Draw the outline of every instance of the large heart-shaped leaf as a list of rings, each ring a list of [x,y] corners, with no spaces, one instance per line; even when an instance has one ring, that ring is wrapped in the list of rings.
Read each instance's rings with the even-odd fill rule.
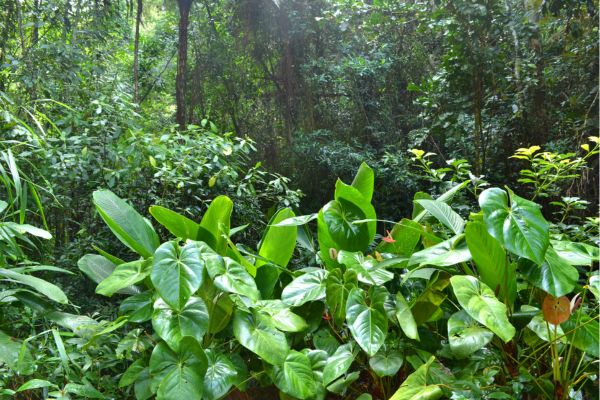
[[[527,258],[539,264],[543,263],[545,252],[549,245],[549,225],[543,216],[539,205],[516,195],[509,189],[509,193],[499,188],[491,188],[482,192],[479,197],[479,204],[484,213],[484,219],[488,232],[495,238],[509,251],[519,256]],[[509,204],[509,194],[510,194],[510,205]]]
[[[449,205],[441,201],[422,199],[415,201],[420,205],[441,223],[453,231],[455,235],[461,234],[464,230],[465,222]]]
[[[286,208],[277,212],[271,219],[264,233],[259,246],[258,255],[278,266],[269,265],[265,260],[257,259],[255,265],[257,269],[256,274],[256,282],[261,292],[262,298],[271,298],[273,293],[274,288],[281,270],[277,267],[285,268],[292,256],[296,245],[297,230],[297,226],[288,226],[280,227],[274,226],[279,222],[294,217],[295,214],[290,209]]]
[[[274,365],[281,365],[284,361],[289,351],[289,347],[286,338],[284,334],[265,323],[264,319],[255,317],[254,315],[238,309],[235,313],[233,323],[233,332],[235,337],[240,343],[240,344],[256,354],[267,362]]]
[[[394,376],[399,370],[402,367],[404,360],[403,354],[399,351],[395,349],[390,349],[384,348],[372,357],[369,360],[369,365],[378,377],[390,376]]]
[[[93,201],[100,215],[105,222],[118,239],[131,249],[146,258],[151,256],[159,245],[159,238],[149,222],[139,214],[125,201],[121,199],[109,190],[98,190],[93,193]]]
[[[353,337],[363,350],[370,356],[375,355],[384,342],[387,334],[388,324],[387,316],[384,307],[384,303],[387,296],[387,291],[382,287],[372,287],[369,291],[369,298],[367,299],[363,290],[358,288],[352,289],[349,294],[346,306],[346,317],[348,325]]]
[[[526,262],[521,263],[521,269],[526,278],[535,286],[545,291],[555,297],[560,297],[571,292],[576,286],[579,274],[576,268],[571,265],[557,254],[552,247],[549,247],[545,253],[544,262],[540,265],[536,265],[532,263]]]
[[[151,319],[153,311],[153,291],[146,291],[130,297],[121,302],[118,313],[127,315],[128,321],[140,323]]]
[[[355,271],[347,270],[342,277],[342,272],[340,268],[337,268],[330,271],[326,280],[326,301],[330,313],[333,318],[335,324],[339,326],[344,322],[346,315],[346,304],[349,292],[355,287],[357,286],[357,276]]]
[[[171,241],[162,244],[156,251],[154,255],[153,268],[151,274],[151,280],[162,299],[174,309],[178,310],[182,309],[192,295],[201,286],[204,268],[204,264],[200,256],[200,249],[195,243],[191,242],[181,248],[175,241]]]
[[[198,297],[191,297],[181,310],[177,310],[173,309],[166,303],[162,299],[158,299],[154,304],[154,312],[152,318],[152,325],[157,334],[175,351],[177,351],[179,344],[184,336],[192,336],[200,343],[204,335],[207,332],[209,323],[209,315],[206,305],[202,299]]]
[[[369,243],[369,232],[366,224],[361,223],[357,224],[352,223],[367,218],[360,208],[351,202],[342,199],[341,201],[333,200],[326,204],[320,212],[318,219],[319,223],[325,225],[332,240],[337,244],[336,248],[345,249],[351,251],[363,251]]]
[[[284,304],[281,300],[263,300],[255,303],[256,308],[261,314],[268,315],[274,327],[285,332],[300,332],[308,328],[307,322],[301,317],[291,311],[289,307]]]
[[[190,399],[200,399],[203,393],[203,380],[208,364],[206,356],[203,350],[197,341],[191,337],[184,337],[181,341],[178,354],[172,351],[165,342],[160,342],[153,350],[150,360],[150,371],[153,377],[153,381],[157,387],[157,400]]]
[[[510,323],[507,317],[507,309],[505,305],[498,300],[491,289],[486,285],[474,277],[458,275],[450,278],[450,282],[457,299],[459,303],[470,316],[477,321],[488,328],[506,342],[512,339],[515,334],[515,329]]]
[[[375,236],[377,227],[376,216],[375,210],[373,206],[370,202],[359,190],[352,186],[345,183],[338,179],[336,182],[334,197],[335,200],[353,204],[359,207],[366,217],[366,221],[360,224],[367,226],[368,232],[368,241],[364,246],[368,246],[373,240]],[[356,251],[365,250],[365,248],[361,249],[357,249]],[[345,249],[351,251],[353,249]]]
[[[307,355],[293,350],[288,353],[285,359],[282,366],[275,366],[274,371],[276,386],[285,393],[295,398],[303,400],[311,398],[316,394],[317,386],[312,369],[311,363]]]
[[[431,357],[428,362],[422,365],[405,379],[400,387],[389,400],[436,400],[443,396],[443,392],[439,386],[433,380],[433,374],[430,373],[432,365],[435,361],[435,357]]]
[[[362,252],[350,252],[343,250],[339,251],[337,260],[341,264],[345,265],[349,270],[353,270],[357,275],[359,281],[372,285],[381,285],[393,279],[394,274],[379,266],[377,260],[370,258],[365,258]]]
[[[402,294],[399,291],[396,295],[395,303],[396,311],[396,317],[404,334],[408,337],[415,340],[420,340],[415,319],[409,306]]]
[[[226,196],[217,196],[211,203],[204,215],[200,223],[200,227],[208,231],[215,239],[214,250],[219,254],[224,255],[227,247],[230,230],[230,221],[233,208],[233,202]]]
[[[124,290],[141,281],[150,275],[152,267],[152,260],[137,260],[116,266],[113,272],[98,285],[96,289],[96,293],[109,297],[118,292]]]
[[[358,353],[352,342],[337,347],[335,353],[329,357],[323,371],[323,384],[326,386],[347,372]]]
[[[311,301],[319,300],[324,298],[326,294],[326,284],[325,280],[328,274],[327,270],[319,269],[309,269],[293,280],[289,285],[284,288],[281,297],[282,301],[286,304],[290,306],[296,307]]]
[[[228,257],[223,257],[213,251],[205,244],[201,242],[197,242],[197,246],[202,250],[202,257],[209,275],[212,279],[215,286],[221,290],[231,293],[235,293],[249,298],[252,300],[258,300],[260,295],[254,279],[241,264]]]
[[[204,379],[204,384],[203,399],[210,400],[216,400],[221,398],[228,393],[235,381],[237,373],[235,366],[227,356],[213,350],[207,350],[206,354],[208,362],[208,367]]]
[[[514,266],[509,263],[504,250],[498,241],[488,234],[484,224],[480,222],[469,222],[466,227],[465,234],[468,248],[476,264],[481,281],[487,285],[499,294],[500,299],[508,298],[509,304],[513,304],[516,298],[516,275]]]
[[[484,347],[493,339],[493,333],[489,330],[478,325],[475,320],[468,315],[463,309],[450,317],[448,321],[448,333],[450,348],[453,354],[458,358],[464,358]]]

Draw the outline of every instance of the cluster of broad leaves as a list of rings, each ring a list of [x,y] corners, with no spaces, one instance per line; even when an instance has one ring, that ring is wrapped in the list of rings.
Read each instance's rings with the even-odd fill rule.
[[[122,260],[102,251],[82,257],[78,267],[98,284],[96,292],[106,296],[125,295],[119,311],[131,323],[152,323],[153,351],[142,354],[121,376],[120,386],[131,386],[137,399],[219,399],[233,390],[245,391],[249,382],[275,385],[285,398],[325,399],[328,392],[342,395],[359,390],[365,368],[378,378],[396,377],[402,368],[405,378],[394,387],[391,399],[436,399],[445,395],[458,380],[440,359],[458,362],[519,339],[526,330],[536,334],[540,341],[568,343],[578,353],[598,357],[598,320],[588,313],[589,292],[598,296],[598,278],[590,267],[598,258],[597,248],[549,236],[549,226],[538,205],[507,190],[492,187],[479,194],[480,210],[466,220],[450,207],[453,196],[466,185],[457,185],[436,199],[417,195],[412,219],[403,219],[380,241],[376,233],[377,219],[372,203],[374,172],[364,163],[350,185],[338,180],[333,199],[314,215],[295,216],[290,209],[280,209],[271,219],[255,251],[231,240],[241,228],[229,227],[234,204],[225,196],[215,198],[199,223],[163,207],[150,207],[150,215],[170,232],[174,239],[161,243],[150,221],[136,212],[128,203],[105,189],[93,193],[97,211],[118,239],[138,255],[133,260]],[[287,269],[297,244],[313,242],[306,225],[316,220],[319,268]],[[578,311],[550,309],[519,301],[521,291],[545,296],[559,305],[565,296],[581,291],[584,303]],[[446,326],[438,334],[445,337],[443,349],[435,355],[423,341],[430,327]],[[570,329],[558,339],[555,334],[561,323]],[[508,394],[497,391],[489,398],[505,398]],[[360,399],[372,398],[365,392]]]

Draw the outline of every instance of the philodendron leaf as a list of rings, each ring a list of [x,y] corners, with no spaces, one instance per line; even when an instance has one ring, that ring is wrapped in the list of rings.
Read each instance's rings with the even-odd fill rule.
[[[136,322],[140,323],[151,319],[153,311],[153,291],[146,291],[127,298],[121,302],[119,309],[119,314],[125,314],[130,322]]]
[[[409,305],[408,304],[400,292],[396,293],[396,300],[395,304],[396,310],[396,316],[402,330],[406,336],[412,339],[416,340],[420,340],[417,328],[417,325]]]
[[[484,213],[484,219],[488,232],[495,238],[509,251],[517,255],[531,260],[539,264],[543,263],[545,254],[549,244],[549,225],[543,216],[539,205],[516,195],[511,191],[507,192],[498,188],[491,188],[482,192],[479,197],[479,204]]]
[[[597,246],[593,246],[583,243],[560,240],[551,240],[551,246],[561,258],[571,265],[593,265],[591,264],[600,260],[600,251]]]
[[[339,267],[330,271],[326,280],[326,300],[329,311],[336,325],[341,326],[345,320],[346,314],[346,304],[349,292],[355,287],[357,286],[357,276],[355,271],[348,270],[342,275],[342,271]]]
[[[450,229],[456,235],[460,234],[464,231],[465,222],[449,205],[441,201],[422,199],[415,201],[419,204],[427,211],[431,214],[441,223]]]
[[[450,348],[453,354],[458,358],[464,358],[484,347],[493,339],[493,333],[489,330],[480,326],[474,319],[470,317],[466,311],[462,310],[450,316],[448,323],[448,333]]]
[[[226,196],[217,196],[211,203],[204,215],[200,223],[200,227],[203,228],[211,234],[215,239],[215,244],[214,249],[219,255],[224,255],[227,247],[227,242],[230,231],[230,221],[233,208],[233,202]]]
[[[110,275],[101,282],[96,289],[96,293],[109,297],[118,292],[124,290],[141,281],[150,275],[152,267],[152,260],[137,260],[134,261],[118,265]]]
[[[354,221],[363,220],[367,217],[362,210],[356,205],[344,199],[338,200],[333,200],[326,204],[320,212],[318,219],[320,225],[324,224],[331,238],[336,244],[338,249],[345,249],[349,251],[362,251],[369,245],[369,231],[366,223],[354,224]]]
[[[560,297],[569,293],[575,288],[579,275],[578,270],[559,256],[552,247],[549,247],[545,253],[544,262],[540,265],[536,265],[528,262],[522,263],[522,271],[526,278],[535,286],[545,291],[555,297]]]
[[[414,253],[413,253],[408,262],[408,266],[417,265],[450,266],[471,260],[471,255],[464,239],[464,235],[458,235],[449,239]]]
[[[474,277],[458,275],[450,278],[450,282],[454,292],[459,303],[468,314],[474,319],[489,329],[507,343],[515,334],[515,329],[510,323],[507,317],[507,309],[505,305],[498,300],[491,289]]]
[[[179,352],[175,353],[169,348],[165,342],[160,342],[153,350],[150,360],[150,371],[153,377],[153,382],[158,383],[157,392],[157,400],[190,399],[200,399],[203,393],[203,380],[208,364],[207,358],[203,350],[197,341],[191,337],[184,337],[181,341],[179,347]]]
[[[337,260],[340,264],[344,264],[348,269],[356,272],[359,281],[372,285],[382,285],[387,282],[394,278],[394,274],[378,266],[378,261],[371,258],[365,258],[362,252],[349,252],[341,249],[338,254]]]
[[[131,249],[146,258],[151,256],[159,245],[159,238],[149,222],[134,210],[128,203],[117,196],[109,190],[98,190],[93,193],[93,201],[99,213],[108,226],[118,239]]]
[[[307,322],[301,317],[291,311],[289,307],[284,304],[281,300],[263,300],[256,303],[256,307],[260,313],[268,315],[274,327],[285,332],[300,332],[306,329],[308,326]]]
[[[262,318],[256,318],[253,314],[242,311],[238,309],[235,313],[233,323],[233,332],[236,339],[245,347],[269,363],[275,365],[281,365],[284,361],[289,351],[289,347],[285,335],[279,331],[266,324]]]
[[[347,372],[358,353],[357,349],[351,342],[338,347],[333,355],[328,358],[327,363],[323,371],[323,384],[326,386]]]
[[[321,269],[307,269],[303,274],[296,278],[287,286],[283,290],[281,297],[282,301],[287,305],[295,307],[299,306],[311,301],[321,300],[326,296],[326,279],[328,275],[328,271]]]
[[[192,336],[200,343],[204,335],[208,330],[209,318],[208,311],[206,305],[202,299],[198,297],[191,297],[181,310],[174,310],[166,303],[162,299],[158,299],[154,305],[154,312],[152,318],[152,325],[157,334],[175,351],[178,351],[179,344],[184,336]]]
[[[199,224],[188,218],[176,212],[161,206],[151,206],[149,210],[150,214],[174,236],[187,240],[187,239],[196,240],[198,232],[198,228]]]
[[[403,354],[399,351],[395,349],[387,350],[389,349],[381,350],[371,358],[369,360],[369,365],[374,372],[380,377],[389,376],[394,376],[399,370],[402,367],[404,360]]]
[[[258,300],[260,295],[255,282],[252,277],[243,266],[232,259],[228,257],[223,257],[215,252],[202,242],[196,242],[196,245],[201,249],[202,253],[201,257],[204,261],[209,275],[212,279],[215,286],[219,289],[226,292],[238,294],[249,298],[252,300]]]
[[[235,366],[227,356],[213,350],[206,350],[206,354],[208,362],[208,367],[204,379],[204,386],[203,399],[210,400],[216,400],[221,398],[227,394],[234,383],[237,373]]]
[[[384,307],[384,303],[387,296],[387,292],[384,287],[372,287],[369,291],[369,296],[368,300],[363,289],[356,288],[352,289],[349,294],[346,306],[346,319],[352,335],[361,348],[370,356],[375,355],[384,343],[388,328],[388,319]]]
[[[422,365],[406,378],[400,387],[389,400],[435,400],[440,398],[444,394],[440,387],[433,382],[432,375],[430,372],[432,365],[435,361],[435,357],[432,356],[426,363]]]
[[[308,356],[302,353],[292,350],[287,355],[282,366],[275,366],[274,371],[276,386],[285,393],[295,398],[303,400],[312,398],[316,394],[317,386]]]
[[[154,255],[153,268],[151,274],[151,280],[162,299],[170,306],[176,310],[182,309],[192,295],[201,286],[204,267],[204,263],[200,257],[200,248],[192,241],[181,248],[175,241],[170,241],[162,244],[156,251]]]

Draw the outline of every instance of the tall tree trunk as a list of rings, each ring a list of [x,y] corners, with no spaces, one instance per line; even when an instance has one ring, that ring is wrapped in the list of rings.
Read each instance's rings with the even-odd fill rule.
[[[141,20],[143,5],[143,0],[137,0],[137,4],[136,23],[135,27],[134,48],[133,78],[134,82],[134,102],[137,103],[139,102],[139,36]]]
[[[189,14],[192,3],[193,0],[178,0],[179,12],[180,12],[179,27],[178,50],[178,56],[176,82],[176,121],[179,125],[179,129],[185,129],[186,118],[185,101],[187,52],[188,48],[188,36]]]

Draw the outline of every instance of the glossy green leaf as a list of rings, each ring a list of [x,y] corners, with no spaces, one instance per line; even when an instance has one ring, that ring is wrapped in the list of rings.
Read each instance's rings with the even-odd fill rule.
[[[204,263],[200,257],[200,250],[196,243],[190,242],[181,248],[175,241],[170,241],[162,244],[156,251],[154,255],[153,266],[150,277],[157,291],[163,300],[174,309],[181,309],[192,295],[201,286],[204,267]]]
[[[378,377],[390,376],[394,376],[399,370],[402,367],[404,360],[403,354],[399,351],[395,349],[383,349],[369,359],[369,365]]]
[[[543,312],[538,312],[540,313],[532,318],[526,326],[532,331],[541,339],[547,342],[549,342],[558,340],[562,342],[565,342],[564,331],[560,325],[556,326],[544,320]],[[532,309],[536,309],[535,307],[531,307]],[[527,306],[523,306],[522,309]]]
[[[375,236],[377,227],[376,216],[375,210],[370,201],[364,197],[362,193],[354,187],[345,183],[338,179],[335,186],[334,199],[343,203],[350,203],[360,208],[365,217],[367,222],[360,224],[362,225],[366,225],[368,230],[368,240],[365,246],[368,246],[373,240]],[[364,249],[357,249],[356,251],[366,250]],[[352,251],[352,249],[343,248],[347,250]]]
[[[388,292],[383,287],[372,287],[369,291],[369,298],[367,299],[364,291],[358,288],[352,289],[349,294],[346,306],[346,319],[352,335],[361,348],[370,356],[375,355],[384,343],[387,334],[388,326],[388,321],[386,313],[384,309],[384,303]]]
[[[389,400],[435,400],[440,398],[443,396],[443,392],[439,386],[432,382],[431,369],[432,364],[435,362],[435,357],[431,357],[426,363],[422,365],[406,378],[399,388]]]
[[[46,380],[38,379],[32,379],[22,384],[16,391],[17,392],[21,392],[34,389],[53,387],[55,388],[58,387],[54,384]]]
[[[153,291],[147,291],[127,298],[121,302],[119,309],[119,313],[123,315],[127,315],[128,321],[140,323],[151,319],[153,311]]]
[[[467,245],[470,252],[477,267],[481,281],[498,293],[500,299],[508,299],[509,304],[514,304],[516,297],[516,274],[514,266],[509,263],[506,254],[504,250],[498,241],[488,234],[484,224],[479,222],[468,222],[465,232]]]
[[[561,258],[571,265],[592,265],[593,262],[598,262],[600,259],[600,251],[598,247],[589,245],[588,244],[562,240],[551,240],[551,246]]]
[[[226,395],[234,384],[237,373],[235,366],[227,356],[213,350],[207,350],[206,354],[208,362],[208,367],[204,379],[204,384],[203,399],[210,400],[216,400],[221,398]]]
[[[204,334],[208,331],[209,321],[209,317],[208,310],[204,302],[201,298],[192,296],[181,310],[173,309],[166,303],[162,299],[158,299],[154,304],[154,312],[152,318],[152,325],[157,334],[175,351],[177,351],[179,344],[184,336],[191,336],[201,343]]]
[[[527,258],[539,264],[543,263],[545,252],[549,245],[549,225],[543,216],[539,205],[516,195],[509,189],[509,194],[500,188],[491,188],[482,192],[479,197],[479,204],[484,213],[484,219],[488,232],[496,239],[509,251],[519,256]]]
[[[448,190],[434,200],[448,204],[459,191],[466,187],[469,181],[465,181],[452,187]],[[415,202],[415,208],[413,211],[412,219],[418,223],[422,221],[429,213],[421,207],[419,203]],[[427,193],[419,192],[415,195],[415,200],[424,199],[430,200],[432,198]],[[419,193],[422,196],[418,196]]]
[[[367,164],[363,162],[360,166],[352,182],[351,186],[355,188],[362,194],[366,201],[371,202],[372,197],[374,189],[374,172]]]
[[[121,199],[109,190],[98,190],[93,193],[93,200],[97,210],[105,222],[118,239],[131,249],[146,258],[151,256],[159,245],[159,238],[149,222],[139,214],[125,201]]]
[[[173,235],[184,240],[190,239],[195,241],[197,238],[199,224],[188,218],[176,212],[161,206],[151,206],[149,210],[150,214]]]
[[[349,292],[358,284],[356,272],[348,269],[342,276],[342,270],[337,268],[330,271],[326,279],[326,302],[329,309],[329,312],[333,318],[334,322],[337,326],[341,326],[346,318],[346,304]]]
[[[143,359],[139,359],[134,361],[121,376],[118,385],[119,388],[129,386],[135,383],[138,379],[144,370],[147,368],[146,363]]]
[[[395,299],[396,315],[401,328],[405,335],[410,338],[416,340],[420,340],[415,319],[409,306],[402,294],[398,292]]]
[[[286,219],[294,217],[294,213],[290,209],[286,208],[278,211],[271,219],[264,233],[259,246],[258,255],[282,268],[286,268],[288,263],[292,256],[296,245],[297,227],[293,226],[278,227],[274,225]],[[255,280],[263,298],[271,298],[280,273],[280,269],[260,259],[257,259],[255,265],[257,269]]]
[[[215,239],[215,244],[214,249],[219,255],[224,255],[227,247],[227,238],[229,237],[230,229],[230,221],[233,208],[233,202],[226,196],[217,196],[211,203],[204,215],[200,223],[200,226],[210,232]]]
[[[338,378],[346,373],[349,369],[358,353],[358,352],[354,345],[351,342],[338,347],[333,354],[328,359],[323,371],[323,384],[326,386]]]
[[[458,358],[465,358],[487,345],[492,339],[494,334],[489,330],[480,326],[466,311],[462,310],[450,316],[448,323],[448,333],[450,348],[453,354]]]
[[[288,285],[283,290],[281,298],[284,303],[290,306],[296,307],[311,301],[322,300],[326,294],[326,280],[328,273],[326,270],[320,269],[310,269],[295,279]]]
[[[302,353],[292,350],[287,355],[282,365],[274,367],[275,383],[279,389],[293,397],[302,400],[311,398],[316,394],[317,386],[313,373],[311,364],[308,356]]]
[[[464,235],[459,235],[417,252],[413,253],[409,260],[408,266],[417,265],[450,266],[471,260],[471,255],[464,239]]]
[[[40,293],[52,300],[65,305],[68,301],[67,297],[59,287],[47,281],[31,275],[18,273],[8,269],[0,268],[0,279],[5,279],[31,287]]]
[[[267,315],[275,328],[285,332],[301,332],[308,328],[307,322],[301,317],[291,311],[289,307],[284,304],[281,300],[262,300],[255,304],[260,313]]]
[[[367,218],[360,208],[351,202],[343,200],[332,200],[323,207],[319,214],[319,224],[324,224],[331,238],[336,244],[336,248],[352,251],[362,251],[369,245],[369,231],[366,223],[354,224],[354,221],[362,220]]]
[[[190,399],[196,399],[201,398],[203,391],[203,380],[208,364],[207,358],[202,348],[194,338],[190,337],[184,337],[181,341],[178,354],[172,351],[165,342],[160,342],[153,350],[150,360],[150,370],[154,382],[158,383],[157,390],[157,400]]]
[[[109,297],[118,292],[127,288],[143,280],[150,275],[152,268],[152,260],[137,260],[127,263],[118,265],[110,275],[101,282],[96,289],[96,293]]]
[[[210,318],[209,321],[209,332],[213,334],[220,332],[229,324],[233,312],[234,304],[227,293],[224,292],[215,287],[211,280],[206,277],[208,273],[205,272],[206,276],[203,280],[203,284],[198,292],[198,294],[204,301],[207,306]]]
[[[9,368],[19,374],[24,375],[29,375],[35,371],[35,367],[34,360],[29,350],[26,346],[26,344],[16,340],[5,334],[4,332],[0,331],[0,363],[4,363]]]
[[[593,318],[585,314],[581,310],[572,315],[570,319],[562,324],[562,326],[567,335],[567,340],[576,348],[596,358],[600,357],[600,326],[597,317]]]
[[[240,310],[236,310],[233,322],[233,332],[236,339],[245,347],[269,363],[275,365],[281,365],[284,361],[289,351],[289,347],[286,338],[284,334],[265,323],[263,319],[257,318],[251,314]]]
[[[360,376],[360,372],[356,371],[348,374],[335,381],[327,386],[327,390],[331,392],[335,393],[341,396],[345,395],[349,387],[356,381],[357,381]]]
[[[410,257],[413,253],[419,242],[421,237],[422,226],[416,222],[404,218],[394,226],[390,232],[390,236],[396,241],[393,243],[382,241],[377,248],[379,252],[386,252],[395,254],[399,254],[403,256]]]
[[[544,262],[540,265],[536,265],[528,262],[522,263],[521,271],[528,280],[535,286],[545,291],[555,297],[559,297],[567,294],[573,291],[577,283],[579,276],[577,269],[564,260],[556,253],[552,247],[549,247],[545,253]]]
[[[71,383],[67,383],[63,389],[65,393],[73,394],[77,395],[82,398],[99,399],[105,399],[104,395],[92,386],[88,384],[86,385]]]
[[[372,258],[367,258],[360,252],[349,252],[344,250],[340,250],[337,259],[339,263],[345,265],[350,270],[356,272],[358,280],[371,285],[381,285],[393,279],[394,275],[378,265],[378,261]]]
[[[497,299],[493,292],[488,286],[471,276],[466,276],[459,275],[449,278],[454,292],[459,303],[468,314],[474,319],[489,329],[507,343],[515,334],[515,329],[510,323],[507,317],[507,307]]]
[[[456,235],[460,234],[464,231],[465,222],[450,206],[443,202],[435,200],[429,200],[424,199],[415,201],[420,205],[441,223],[450,229]]]

